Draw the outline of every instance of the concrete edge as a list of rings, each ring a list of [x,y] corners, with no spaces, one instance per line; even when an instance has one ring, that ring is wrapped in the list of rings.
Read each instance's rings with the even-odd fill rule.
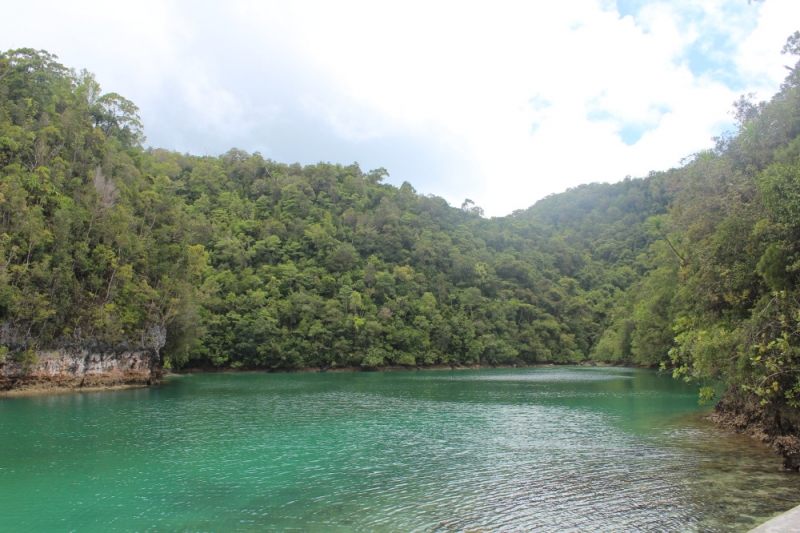
[[[758,527],[750,531],[750,533],[800,533],[800,505],[772,519]]]

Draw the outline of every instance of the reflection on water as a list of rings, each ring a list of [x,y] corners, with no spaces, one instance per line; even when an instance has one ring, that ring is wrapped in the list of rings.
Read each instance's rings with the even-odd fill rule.
[[[780,459],[750,439],[720,432],[703,419],[694,388],[653,372],[618,368],[546,368],[533,369],[336,374],[255,374],[176,377],[161,388],[0,400],[0,507],[4,530],[162,531],[746,531],[762,520],[800,503],[798,476],[779,471]]]

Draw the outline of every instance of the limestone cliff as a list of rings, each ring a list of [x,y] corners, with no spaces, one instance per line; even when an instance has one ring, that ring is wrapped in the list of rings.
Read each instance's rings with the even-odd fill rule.
[[[158,349],[141,347],[116,347],[112,349],[99,346],[81,346],[44,351],[30,352],[24,357],[10,355],[0,359],[0,391],[34,389],[34,390],[96,388],[127,385],[150,385],[159,383],[162,377],[161,360]]]

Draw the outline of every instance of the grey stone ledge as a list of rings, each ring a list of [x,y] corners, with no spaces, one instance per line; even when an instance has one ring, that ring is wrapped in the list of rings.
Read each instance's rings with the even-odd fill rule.
[[[800,533],[800,505],[772,519],[751,531],[750,533]]]

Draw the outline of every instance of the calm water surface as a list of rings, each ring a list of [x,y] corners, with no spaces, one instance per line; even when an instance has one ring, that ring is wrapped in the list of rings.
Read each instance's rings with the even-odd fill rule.
[[[160,388],[0,399],[0,531],[330,531],[334,532],[571,531],[745,531],[774,514],[800,503],[800,477],[779,471],[780,458],[751,440],[719,432],[702,419],[695,388],[653,372],[627,368],[563,368],[335,374],[278,374],[198,375],[171,378]]]

